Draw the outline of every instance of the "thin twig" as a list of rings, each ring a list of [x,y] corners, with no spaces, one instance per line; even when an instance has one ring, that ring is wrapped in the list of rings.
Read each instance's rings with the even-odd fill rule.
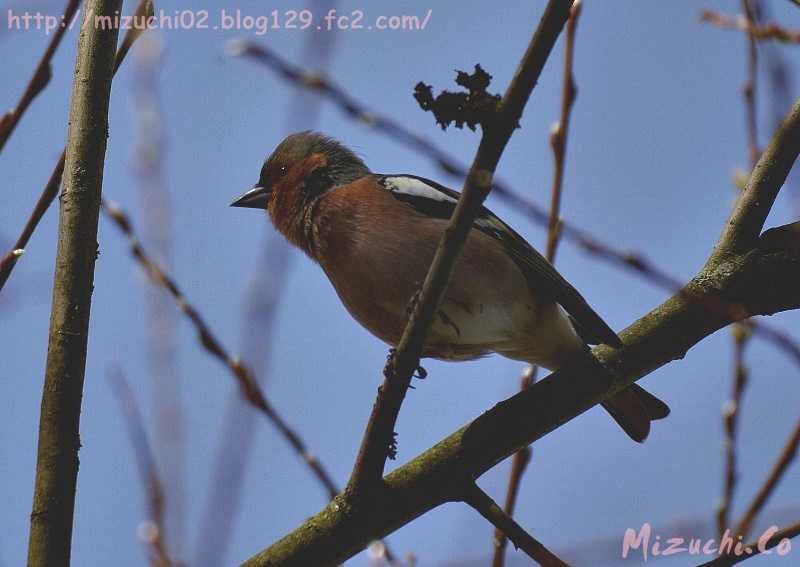
[[[769,23],[760,25],[749,22],[746,16],[730,17],[720,13],[710,10],[703,10],[700,16],[701,21],[708,23],[722,29],[732,29],[745,31],[759,41],[774,40],[783,43],[788,43],[793,44],[800,43],[800,31],[790,30],[776,23]]]
[[[800,107],[796,102],[789,111],[789,116],[777,130],[777,135],[760,156],[749,177],[745,188],[736,204],[733,214],[724,230],[711,261],[720,261],[725,255],[751,248],[756,244],[770,210],[780,190],[780,186],[775,187],[763,174],[763,170],[769,169],[784,182],[793,164],[793,146],[800,141],[800,128],[795,128],[797,115],[800,114]],[[775,144],[776,139],[783,139],[787,143]],[[768,166],[777,163],[780,167],[773,169]]]
[[[747,372],[744,360],[747,343],[750,334],[748,326],[742,323],[735,323],[732,327],[732,334],[734,345],[734,364],[732,398],[723,410],[723,422],[725,433],[724,447],[725,453],[725,470],[723,494],[718,508],[717,519],[718,534],[722,537],[729,526],[731,508],[737,482],[737,456],[736,452],[739,412],[747,379]],[[749,0],[741,0],[746,17],[748,37],[747,79],[742,88],[744,101],[749,159],[748,170],[751,174],[759,157],[756,103],[756,95],[758,64],[758,46],[753,30],[756,24],[756,13],[758,6],[754,9]]]
[[[33,101],[47,86],[52,76],[51,61],[65,34],[68,30],[80,4],[80,0],[68,0],[61,21],[63,25],[58,25],[30,80],[15,107],[0,119],[0,153],[12,134],[22,116]]]
[[[785,110],[791,106],[795,80],[793,67],[789,63],[787,55],[782,49],[772,48],[766,51],[766,63],[768,79],[768,86],[766,90],[769,94],[770,112],[771,116],[770,123],[775,127],[780,124]],[[796,175],[790,175],[788,182],[789,186],[786,192],[790,202],[790,210],[796,218],[800,218],[800,178]],[[766,9],[766,5],[761,7]]]
[[[488,495],[473,482],[468,485],[464,492],[463,501],[477,511],[487,520],[510,539],[518,549],[522,549],[529,557],[544,567],[568,567],[570,566],[547,549],[544,545],[529,534]]]
[[[65,149],[61,154],[35,206],[14,246],[0,261],[0,290],[1,292],[17,262],[21,257],[30,239],[42,218],[58,194],[65,163]],[[145,30],[133,28],[128,31],[122,43],[117,49],[114,62],[114,76],[122,63],[131,47]],[[152,0],[141,0],[135,13],[137,17],[141,18],[152,14],[154,9]]]
[[[748,60],[747,79],[742,88],[745,102],[746,113],[747,135],[750,163],[750,172],[754,168],[760,154],[758,139],[757,114],[757,97],[758,57],[758,42],[755,32],[757,10],[751,3],[757,0],[742,0],[742,5],[745,15],[747,24],[748,50]]]
[[[504,510],[508,516],[513,517],[522,478],[532,458],[532,447],[527,446],[513,454],[511,467],[504,505]],[[492,567],[503,567],[505,563],[505,554],[508,539],[502,531],[498,529],[494,532]],[[523,371],[520,381],[520,391],[527,389],[535,382],[538,366],[530,365]]]
[[[582,5],[581,0],[576,0],[572,7],[566,27],[561,104],[559,121],[551,129],[550,142],[554,159],[554,169],[548,225],[546,249],[546,257],[551,263],[555,263],[555,257],[560,239],[561,229],[560,208],[565,170],[567,143],[571,113],[577,93],[573,71],[574,48],[577,25]],[[532,451],[529,446],[514,454],[504,505],[504,510],[509,516],[513,515],[520,484],[524,474],[531,460]],[[498,529],[494,535],[494,546],[493,567],[503,567],[505,560],[505,551],[508,538]],[[531,366],[524,371],[520,386],[521,390],[527,388],[535,381],[538,367]]]
[[[58,194],[64,169],[65,159],[65,150],[62,151],[58,160],[22,232],[11,249],[0,261],[0,292],[2,290],[16,264],[25,252],[27,244],[43,216]]]
[[[152,386],[153,436],[156,456],[163,478],[164,489],[168,497],[163,527],[171,555],[179,558],[185,535],[185,522],[186,512],[184,467],[185,451],[183,414],[180,393],[180,383],[177,365],[177,313],[170,308],[169,299],[158,289],[149,286],[144,290],[147,304],[146,333],[147,358]],[[149,34],[142,38],[139,47],[133,54],[132,117],[135,130],[132,167],[138,183],[143,221],[142,226],[142,238],[151,248],[153,254],[165,267],[169,268],[172,255],[172,212],[169,193],[164,185],[163,166],[166,145],[164,123],[158,97],[158,81],[163,49],[159,35]]]
[[[571,113],[577,93],[573,71],[574,48],[577,26],[581,11],[582,4],[580,0],[576,0],[571,10],[565,33],[565,45],[560,117],[551,132],[550,142],[554,158],[554,170],[548,226],[548,233],[546,251],[546,257],[552,263],[554,262],[558,244],[560,239],[560,208],[565,170],[567,143]]]
[[[178,307],[194,326],[201,344],[207,352],[223,363],[230,371],[236,380],[245,399],[267,417],[289,443],[298,455],[308,466],[332,499],[339,492],[332,478],[318,459],[310,451],[305,443],[268,401],[247,365],[227,352],[198,311],[188,301],[174,280],[147,254],[134,232],[130,219],[117,204],[107,201],[103,201],[103,210],[127,238],[132,254],[144,269],[153,283],[166,289],[176,302]]]
[[[697,567],[729,567],[761,554],[769,554],[773,548],[780,546],[778,550],[778,556],[786,556],[791,551],[791,544],[787,545],[789,540],[800,535],[800,522],[780,530],[770,530],[766,538],[763,535],[759,540],[751,542],[745,546],[751,553],[744,552],[738,555],[734,554],[723,555],[711,561],[702,564]]]
[[[236,41],[230,49],[233,54],[245,56],[258,62],[277,72],[281,77],[297,85],[307,88],[332,101],[348,116],[402,144],[430,159],[445,173],[463,179],[467,172],[466,168],[434,144],[408,130],[389,118],[376,113],[325,76],[297,67],[263,46],[244,41]],[[665,290],[674,293],[682,288],[682,282],[658,267],[642,253],[619,249],[602,241],[588,232],[563,220],[559,223],[560,235],[571,240],[584,252],[613,266],[630,271]],[[494,178],[492,193],[528,219],[546,227],[549,223],[549,214],[533,202],[517,193],[501,182]],[[800,346],[784,333],[769,327],[764,322],[751,322],[755,334],[774,343],[800,365]],[[788,163],[777,151],[771,154],[782,164]],[[766,206],[771,207],[771,200]]]
[[[800,144],[800,99],[795,101],[786,118],[778,128],[770,144],[760,153],[758,161],[755,165],[727,223],[713,254],[709,260],[710,265],[724,263],[729,256],[757,246],[768,214],[796,158],[795,150]],[[766,338],[778,346],[800,365],[800,347],[786,334],[763,323],[749,320],[743,322],[756,333]],[[768,236],[771,231],[765,231],[764,237]],[[771,174],[777,177],[770,179]],[[774,182],[780,180],[779,184]]]
[[[233,390],[227,397],[225,410],[206,500],[203,506],[202,519],[194,541],[193,567],[213,567],[226,564],[226,556],[236,524],[235,520],[241,499],[248,497],[244,491],[247,472],[252,466],[251,452],[260,424],[258,413],[243,410],[241,397]],[[289,270],[290,257],[284,241],[276,234],[265,234],[266,242],[261,245],[257,265],[261,273],[252,277],[247,297],[242,306],[242,357],[249,362],[251,373],[268,392],[268,364],[274,351],[275,337],[279,331],[277,320],[278,307],[284,291]],[[323,497],[330,497],[327,490]]]
[[[768,78],[768,87],[763,91],[770,96],[766,98],[770,104],[771,124],[775,127],[781,123],[784,112],[791,106],[792,98],[792,71],[784,54],[784,50],[773,45],[768,48],[762,46],[762,51]],[[767,18],[772,5],[763,3],[759,6],[763,18]]]
[[[396,350],[391,354],[384,370],[385,381],[380,389],[370,417],[347,490],[351,496],[360,497],[381,486],[385,463],[393,443],[394,427],[413,374],[418,368],[428,330],[444,294],[464,243],[482,203],[492,188],[492,176],[507,143],[518,124],[524,108],[556,40],[567,20],[572,0],[549,0],[538,27],[491,124],[483,124],[483,135],[476,155],[467,177],[457,206],[441,239],[430,268]]]
[[[723,495],[717,513],[717,527],[720,537],[730,526],[730,511],[738,478],[736,448],[740,408],[747,381],[747,369],[744,363],[744,351],[751,332],[747,325],[737,323],[732,326],[732,332],[734,340],[734,364],[732,397],[723,410],[723,421],[725,432],[724,448],[725,454],[725,470]]]
[[[800,444],[800,420],[794,430],[773,466],[765,480],[735,528],[734,534],[747,537],[758,515],[795,458]]]
[[[165,500],[163,487],[141,414],[132,391],[119,367],[108,372],[108,378],[115,396],[120,406],[142,484],[148,496],[146,500],[149,519],[145,533],[153,567],[171,567],[173,563],[168,554],[164,521]]]

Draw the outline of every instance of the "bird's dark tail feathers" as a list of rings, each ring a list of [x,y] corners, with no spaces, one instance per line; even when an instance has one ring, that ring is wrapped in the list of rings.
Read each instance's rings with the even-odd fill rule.
[[[652,421],[663,419],[669,415],[670,411],[669,407],[662,401],[637,384],[632,384],[615,395],[602,403],[602,405],[631,439],[637,442],[643,442],[647,437],[650,431]],[[608,370],[594,356],[588,346],[584,346],[581,356],[586,357],[586,361],[599,372],[607,374]]]
[[[620,426],[634,441],[643,442],[650,432],[650,422],[665,418],[670,412],[669,407],[662,401],[638,385],[633,384],[601,404]]]

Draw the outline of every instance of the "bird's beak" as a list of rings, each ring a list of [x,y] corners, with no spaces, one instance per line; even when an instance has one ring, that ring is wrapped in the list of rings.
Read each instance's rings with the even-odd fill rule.
[[[271,195],[271,190],[260,186],[256,186],[232,202],[230,206],[234,207],[257,208],[266,209]]]

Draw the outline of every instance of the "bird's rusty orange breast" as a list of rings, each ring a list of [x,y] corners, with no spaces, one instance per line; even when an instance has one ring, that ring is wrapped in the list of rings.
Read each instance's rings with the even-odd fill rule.
[[[398,342],[406,321],[405,308],[421,283],[434,249],[429,251],[424,246],[420,253],[424,256],[416,262],[410,262],[408,251],[401,248],[409,243],[408,232],[416,228],[408,221],[406,208],[380,187],[376,187],[374,178],[366,177],[351,184],[334,190],[323,196],[315,206],[313,217],[313,255],[323,268],[347,309],[358,321],[379,338],[391,344]]]
[[[314,212],[314,253],[350,313],[366,328],[389,344],[397,345],[407,320],[409,303],[424,281],[447,221],[426,216],[393,197],[370,176],[335,190],[322,197]],[[470,234],[435,322],[429,334],[428,355],[443,358],[469,358],[483,354],[496,342],[504,342],[513,327],[524,328],[533,317],[535,304],[523,275],[497,242],[489,236],[474,230]]]

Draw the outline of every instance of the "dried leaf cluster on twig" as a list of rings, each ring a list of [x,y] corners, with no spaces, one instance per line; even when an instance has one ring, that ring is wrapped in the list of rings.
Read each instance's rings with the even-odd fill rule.
[[[497,94],[491,94],[486,91],[493,77],[477,63],[473,73],[469,74],[463,71],[457,71],[456,84],[465,88],[466,92],[453,92],[445,90],[434,97],[432,86],[421,82],[416,85],[414,91],[414,97],[423,110],[434,114],[436,122],[444,130],[451,124],[460,129],[465,125],[474,131],[478,125],[482,125],[490,122],[499,108],[501,97]]]

